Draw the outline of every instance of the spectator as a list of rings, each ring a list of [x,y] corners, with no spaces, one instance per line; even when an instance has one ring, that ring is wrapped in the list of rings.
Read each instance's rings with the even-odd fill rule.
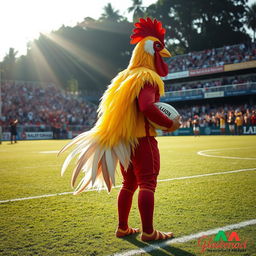
[[[221,114],[219,114],[219,116],[220,130],[222,135],[226,134],[226,118],[225,113],[223,110]]]
[[[233,112],[231,111],[230,110],[228,117],[228,121],[230,133],[233,135],[235,135],[235,117]]]
[[[194,118],[193,123],[192,121],[193,127],[193,131],[195,136],[201,135],[200,134],[200,128],[199,124],[200,124],[198,115],[195,115]]]
[[[254,110],[252,111],[251,120],[250,121],[252,126],[256,126],[256,110]]]
[[[237,129],[237,134],[240,135],[242,134],[242,130],[243,122],[242,112],[238,111],[236,113],[236,117],[235,122]]]
[[[12,145],[13,143],[13,142],[17,143],[17,128],[18,120],[16,119],[12,119],[10,122],[10,131],[11,135],[10,140]]]

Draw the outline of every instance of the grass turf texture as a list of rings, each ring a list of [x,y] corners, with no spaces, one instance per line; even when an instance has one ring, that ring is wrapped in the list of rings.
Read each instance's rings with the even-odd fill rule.
[[[140,241],[138,235],[125,240],[115,238],[114,233],[117,221],[117,213],[116,200],[119,189],[113,189],[109,195],[104,191],[83,193],[77,196],[67,195],[0,204],[0,255],[107,255],[147,246],[148,244]],[[256,171],[237,173],[163,182],[159,182],[155,197],[155,228],[164,231],[173,231],[177,237],[232,224],[255,218],[256,178]],[[42,154],[38,152],[60,149],[67,141],[22,141],[12,145],[5,141],[0,147],[0,167],[1,177],[0,200],[64,192],[70,191],[70,168],[62,179],[60,175],[60,167],[66,155],[57,158],[55,154]],[[200,137],[158,137],[161,154],[161,168],[159,179],[163,179],[243,169],[256,167],[256,160],[232,159],[200,156],[196,152],[211,149],[222,149],[206,153],[217,156],[226,156],[252,158],[256,158],[256,136],[204,136]],[[255,241],[256,233],[256,226],[248,226],[237,231],[242,241],[248,240],[247,252],[204,252],[206,256],[256,255]],[[181,244],[173,244],[160,250],[156,250],[144,255],[202,255],[196,240]],[[130,216],[130,225],[134,227],[140,227],[140,219],[137,207],[137,193],[135,195]],[[117,177],[117,184],[121,183],[120,173]]]

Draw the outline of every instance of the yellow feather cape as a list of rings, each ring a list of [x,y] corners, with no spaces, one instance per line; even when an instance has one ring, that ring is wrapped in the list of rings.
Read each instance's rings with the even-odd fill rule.
[[[116,145],[121,141],[127,144],[134,146],[138,140],[135,135],[136,127],[136,122],[138,114],[138,109],[136,103],[136,99],[144,85],[147,82],[155,86],[158,86],[160,95],[164,95],[164,84],[159,75],[153,70],[143,67],[139,67],[132,69],[127,69],[121,72],[114,78],[103,96],[98,110],[99,114],[98,120],[95,126],[92,130],[92,135],[102,147],[112,147]]]

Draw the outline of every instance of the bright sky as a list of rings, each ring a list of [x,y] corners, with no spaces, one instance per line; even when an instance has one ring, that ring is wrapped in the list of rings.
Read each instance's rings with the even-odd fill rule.
[[[26,47],[28,42],[38,37],[40,32],[46,33],[58,29],[62,24],[72,26],[81,21],[86,17],[89,16],[96,19],[102,14],[104,6],[110,1],[115,10],[118,9],[121,15],[127,16],[131,18],[131,14],[128,16],[127,8],[132,5],[132,0],[5,0],[0,2],[1,13],[0,16],[0,61],[5,56],[11,46],[18,51],[18,56],[26,53]],[[157,1],[158,0],[143,0],[143,6],[147,6]],[[249,0],[249,5],[256,1],[256,0]]]
[[[103,12],[103,7],[107,5],[110,2],[115,10],[119,10],[121,15],[128,16],[127,8],[133,5],[131,0],[6,0],[0,2],[0,7],[1,11],[0,18],[0,59],[1,61],[11,47],[18,51],[18,56],[26,53],[27,43],[32,40],[38,37],[40,32],[46,33],[58,29],[62,24],[72,26],[79,22],[83,21],[85,17],[89,16],[97,19]],[[143,0],[143,6],[147,6],[157,1],[155,0]]]

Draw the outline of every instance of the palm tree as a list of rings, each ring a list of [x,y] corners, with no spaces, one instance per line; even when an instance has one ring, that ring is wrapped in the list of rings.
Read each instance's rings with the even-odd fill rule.
[[[252,7],[247,7],[246,20],[246,21],[248,28],[253,30],[253,39],[255,43],[256,24],[256,3],[254,3],[250,6]]]
[[[111,4],[112,3],[108,3],[103,9],[104,11],[101,15],[100,20],[104,21],[117,22],[121,21],[122,20],[122,16],[119,14],[119,10],[114,10],[114,9]]]
[[[131,0],[133,1],[133,5],[132,6],[128,8],[128,13],[133,12],[133,22],[138,21],[139,18],[143,18],[145,14],[144,12],[145,8],[146,7],[142,7],[142,0]]]

